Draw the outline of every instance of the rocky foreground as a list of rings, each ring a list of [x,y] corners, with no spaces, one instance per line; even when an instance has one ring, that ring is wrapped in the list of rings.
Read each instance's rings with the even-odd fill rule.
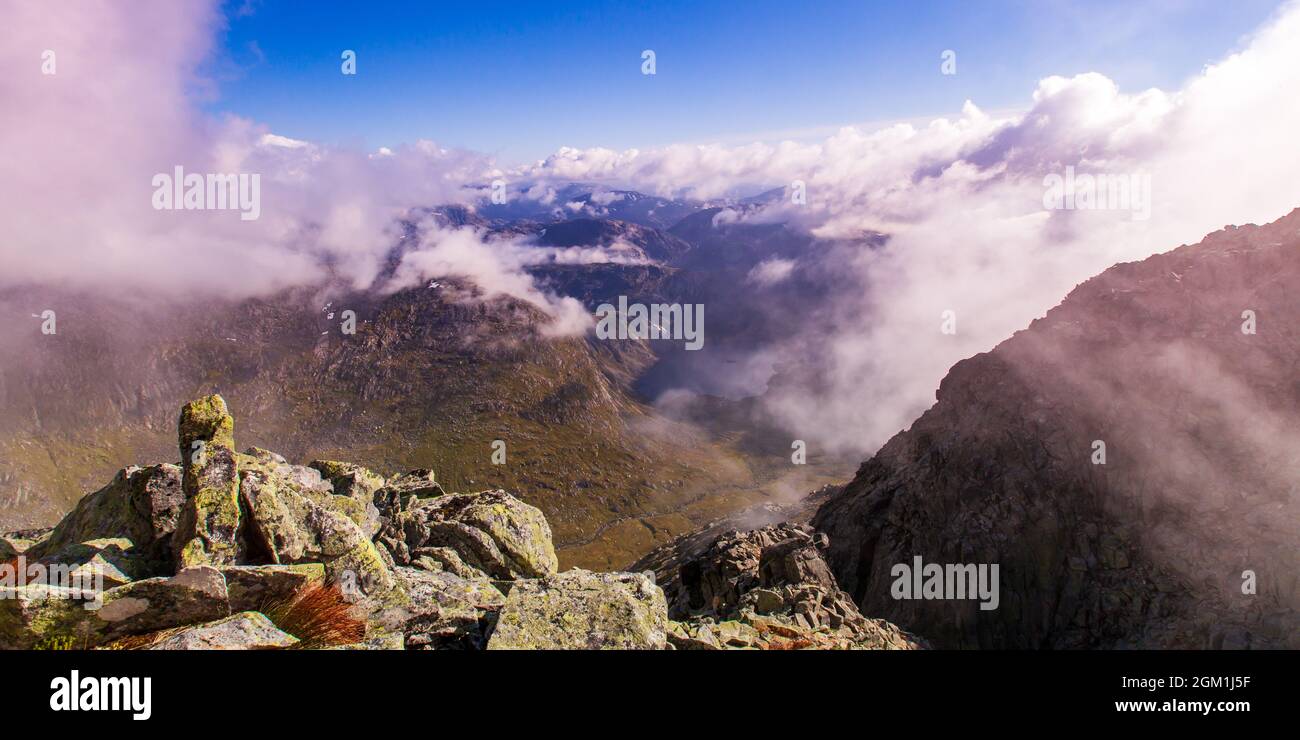
[[[924,644],[888,622],[866,618],[836,583],[825,560],[826,537],[801,524],[776,524],[748,532],[732,530],[686,549],[668,546],[645,558],[645,572],[596,573],[578,569],[559,572],[549,524],[540,511],[501,490],[447,494],[427,469],[386,478],[349,462],[318,461],[302,467],[257,447],[236,453],[233,419],[220,395],[186,404],[179,418],[180,463],[125,468],[103,489],[87,496],[53,529],[0,536],[0,648],[261,649],[306,648],[401,649],[685,649],[759,648],[913,649]],[[92,593],[84,588],[88,581],[103,585]]]

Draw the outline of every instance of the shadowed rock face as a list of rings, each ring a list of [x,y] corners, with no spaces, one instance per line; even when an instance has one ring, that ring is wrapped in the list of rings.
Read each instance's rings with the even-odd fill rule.
[[[1112,268],[1079,286],[1055,309],[990,352],[959,362],[941,384],[934,406],[867,461],[844,491],[822,506],[812,523],[829,537],[828,559],[840,583],[869,614],[887,618],[946,647],[1122,647],[1237,648],[1300,647],[1300,356],[1300,210],[1271,225],[1224,229],[1196,245]],[[1000,564],[1000,604],[984,612],[970,599],[907,600],[891,597],[892,568],[919,556],[927,563]]]
[[[678,649],[756,648],[763,649],[915,649],[925,647],[924,641],[883,620],[864,617],[851,598],[839,588],[823,556],[828,540],[805,524],[784,522],[766,526],[729,528],[719,534],[708,528],[656,549],[631,568],[635,570],[652,569],[667,598],[668,614],[674,619],[667,640]]]
[[[179,466],[164,464],[145,467],[129,467],[121,471],[107,486],[83,498],[74,509],[45,540],[28,552],[28,557],[38,559],[72,545],[101,538],[126,536],[150,566],[158,570],[170,570],[174,559],[171,549],[171,536],[186,500],[181,483],[181,471]]]

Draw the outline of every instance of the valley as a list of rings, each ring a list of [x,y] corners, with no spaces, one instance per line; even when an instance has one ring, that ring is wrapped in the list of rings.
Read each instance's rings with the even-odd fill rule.
[[[387,288],[413,241],[405,238],[394,246],[389,269],[366,291],[333,282],[240,301],[84,293],[47,287],[10,288],[0,294],[0,314],[14,317],[48,305],[58,308],[58,334],[41,335],[32,322],[7,321],[5,339],[14,350],[0,370],[0,496],[0,530],[49,526],[82,496],[130,461],[175,462],[170,432],[173,410],[187,398],[220,392],[238,417],[251,420],[239,437],[252,446],[274,444],[293,461],[344,458],[386,473],[416,468],[432,468],[447,491],[504,488],[543,510],[551,524],[562,563],[603,570],[620,568],[673,537],[756,503],[790,500],[851,475],[855,461],[813,455],[806,466],[790,463],[790,435],[765,423],[752,399],[695,394],[687,408],[655,406],[659,395],[705,375],[697,369],[758,348],[792,330],[744,287],[744,274],[777,244],[765,227],[752,255],[735,265],[696,254],[697,248],[722,251],[717,235],[696,225],[682,239],[659,229],[665,213],[694,213],[694,205],[627,194],[603,207],[637,222],[608,219],[547,220],[545,212],[505,219],[499,206],[435,208],[427,212],[446,228],[476,228],[491,238],[536,239],[537,248],[631,249],[646,259],[626,264],[603,261],[538,264],[529,271],[544,289],[576,298],[593,314],[603,304],[710,305],[708,341],[689,346],[639,337],[547,336],[549,318],[541,308],[510,296],[485,297],[472,280],[453,274],[430,274],[411,287]],[[735,229],[731,244],[747,244],[752,235]],[[505,464],[492,463],[497,443],[505,452]]]

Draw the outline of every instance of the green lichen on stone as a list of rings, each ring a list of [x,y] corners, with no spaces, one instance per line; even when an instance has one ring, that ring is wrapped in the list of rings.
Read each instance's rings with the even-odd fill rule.
[[[222,446],[234,450],[234,421],[223,398],[215,394],[188,403],[182,408],[178,423],[180,449],[182,460],[189,461],[194,451],[192,443],[197,440],[205,441],[209,446]]]
[[[182,568],[200,565],[222,565],[236,562],[239,552],[237,537],[241,516],[238,500],[238,485],[234,480],[224,486],[200,488],[187,502],[186,510],[182,514],[181,521],[184,526],[178,528],[178,532],[194,535],[185,540],[177,555],[177,567]]]
[[[37,642],[33,647],[34,650],[43,651],[62,651],[73,650],[77,639],[70,635],[52,635],[44,638]]]
[[[239,505],[239,456],[234,450],[233,419],[229,414],[224,400],[217,394],[186,404],[180,415],[178,435],[183,467],[182,485],[186,499],[173,539],[178,567],[230,564],[236,562],[240,554],[238,535],[241,516]]]
[[[646,575],[638,573],[596,573],[576,569],[539,579],[515,581],[508,595],[488,645],[489,650],[514,649],[663,649],[666,645],[669,625],[666,600],[662,590]]]
[[[352,499],[303,490],[273,471],[247,471],[241,484],[243,500],[251,518],[250,532],[264,545],[273,562],[285,564],[310,562],[323,564],[327,583],[338,585],[346,597],[386,600],[399,588],[382,557],[359,523],[340,510]]]
[[[82,625],[89,620],[90,613],[84,609],[83,602],[69,589],[38,584],[32,584],[24,586],[0,588],[0,649],[31,649],[44,639],[81,634]]]

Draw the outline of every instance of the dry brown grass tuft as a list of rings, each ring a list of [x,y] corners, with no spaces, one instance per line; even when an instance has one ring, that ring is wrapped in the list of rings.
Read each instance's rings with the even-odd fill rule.
[[[286,600],[266,606],[262,611],[278,628],[300,640],[293,649],[313,649],[357,643],[364,639],[366,631],[365,623],[354,615],[354,607],[343,599],[342,594],[336,586],[317,586],[307,589]]]

